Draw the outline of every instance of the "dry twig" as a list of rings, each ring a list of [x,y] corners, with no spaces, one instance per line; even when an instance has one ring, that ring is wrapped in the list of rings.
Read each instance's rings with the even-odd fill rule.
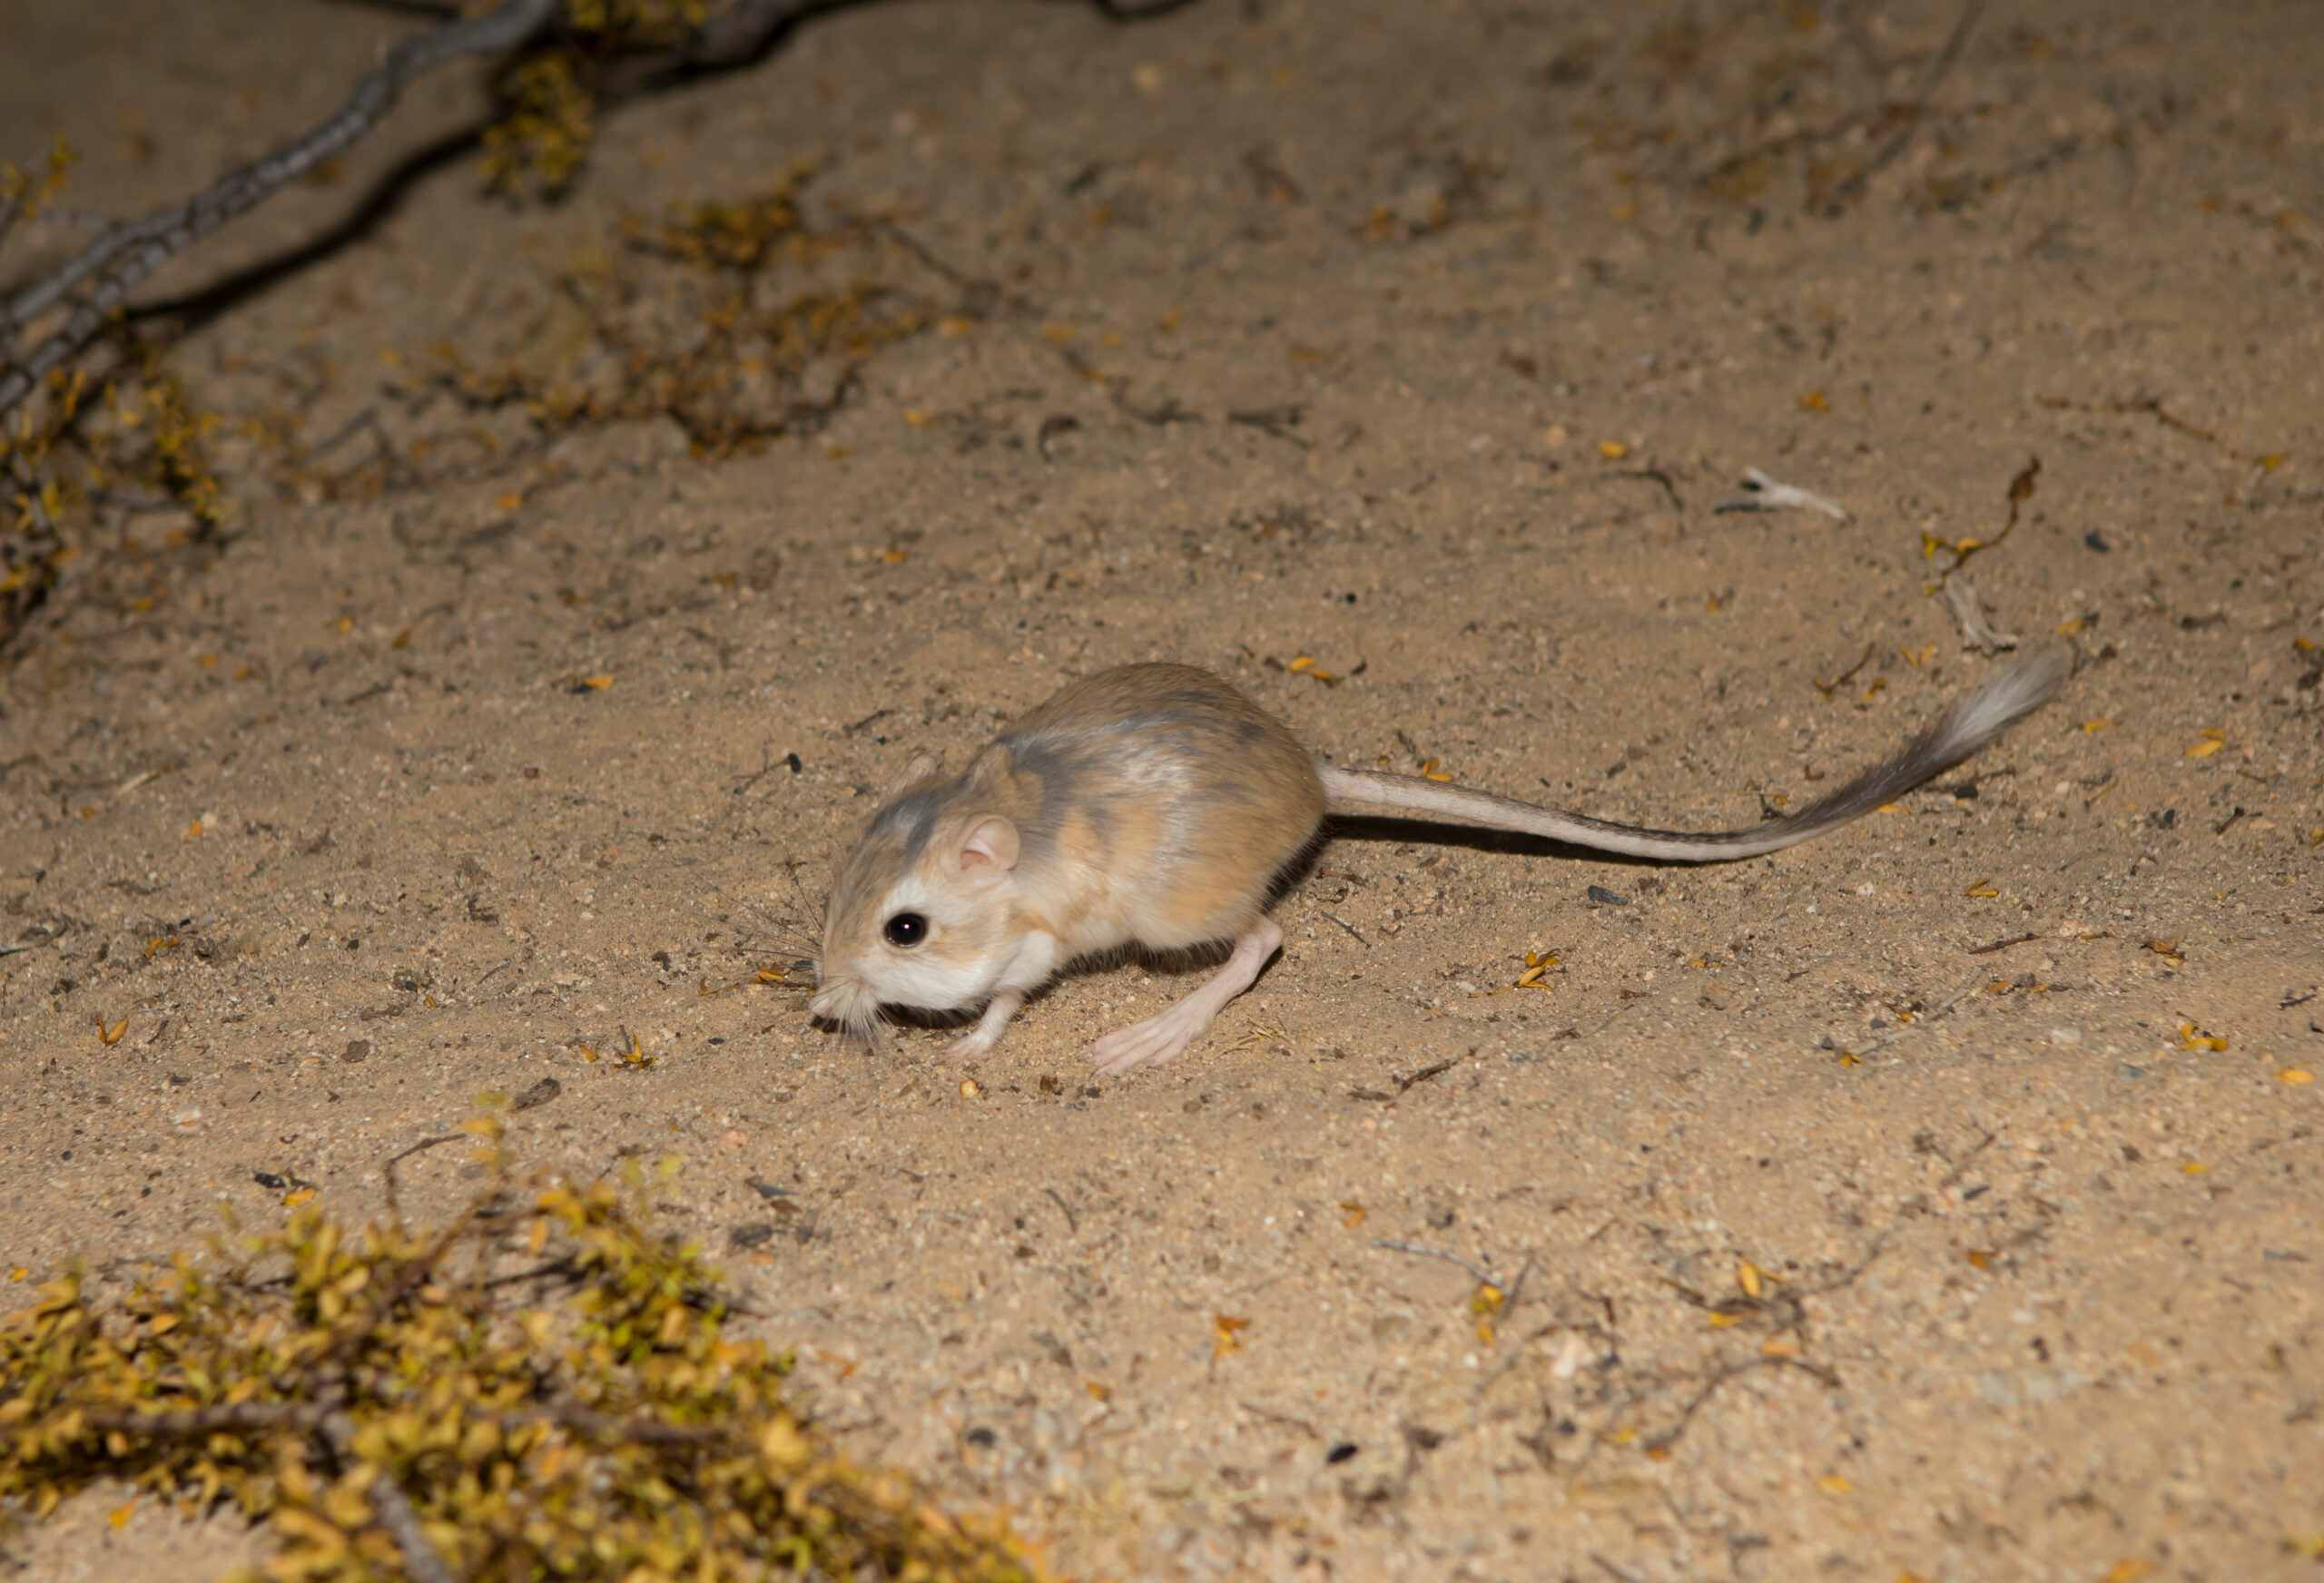
[[[1838,522],[1846,522],[1848,515],[1845,508],[1817,493],[1777,480],[1757,467],[1747,467],[1739,485],[1747,493],[1740,497],[1721,501],[1713,507],[1714,514],[1787,509],[1808,509],[1817,511]]]
[[[14,411],[51,371],[62,368],[94,342],[138,286],[173,258],[332,159],[368,134],[392,108],[411,82],[451,60],[514,49],[542,30],[557,10],[559,0],[510,0],[484,16],[449,23],[398,44],[362,78],[338,111],[306,133],[230,174],[191,200],[109,227],[66,262],[15,292],[0,310],[0,334],[8,337],[87,287],[61,326],[0,373],[0,418]]]
[[[1927,112],[1935,93],[1955,66],[1983,13],[1984,0],[1966,0],[1952,32],[1901,115],[1899,127],[1864,165],[1841,181],[1819,212],[1826,218],[1836,217],[1862,199],[1873,179],[1903,153]]]
[[[2042,466],[2038,456],[2012,478],[2007,494],[2008,516],[2003,526],[1989,539],[1966,537],[1950,543],[1924,532],[1924,553],[1932,557],[1941,549],[1953,556],[1929,592],[1942,592],[1964,634],[1965,644],[1990,654],[2001,649],[2014,649],[2020,641],[2015,635],[1996,631],[1977,591],[1960,573],[1973,555],[1995,547],[2008,538],[2019,524],[2024,503],[2034,497]]]
[[[1458,1254],[1418,1244],[1391,1240],[1374,1240],[1372,1245],[1377,1248],[1452,1263],[1465,1270],[1482,1284],[1501,1289],[1502,1285],[1496,1276]]]
[[[1941,584],[1946,601],[1962,630],[1965,646],[1975,647],[1987,654],[2017,647],[2020,640],[2015,634],[1998,632],[1993,624],[1991,615],[1972,584],[1965,577],[1949,573]]]

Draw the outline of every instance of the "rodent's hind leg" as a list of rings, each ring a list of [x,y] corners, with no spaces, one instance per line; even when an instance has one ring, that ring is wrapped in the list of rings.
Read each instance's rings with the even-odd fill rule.
[[[1003,990],[995,995],[971,1031],[946,1047],[941,1053],[946,1060],[964,1062],[985,1055],[997,1046],[1024,998],[1022,991]]]
[[[1212,978],[1173,1006],[1152,1018],[1111,1033],[1092,1045],[1088,1052],[1097,1069],[1111,1076],[1169,1062],[1208,1028],[1221,1008],[1250,987],[1283,942],[1281,929],[1263,915],[1238,937],[1230,956]]]

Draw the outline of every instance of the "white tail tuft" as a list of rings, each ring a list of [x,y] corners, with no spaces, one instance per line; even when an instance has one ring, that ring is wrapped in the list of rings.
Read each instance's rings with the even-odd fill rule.
[[[1327,798],[1335,812],[1359,804],[1424,813],[1481,827],[1531,834],[1593,850],[1666,860],[1700,862],[1734,860],[1780,850],[1818,836],[1895,800],[1979,751],[2009,725],[2050,700],[2073,671],[2072,655],[2061,647],[2025,654],[1974,692],[1957,700],[1902,750],[1797,813],[1750,830],[1698,834],[1626,826],[1418,778],[1317,766]]]

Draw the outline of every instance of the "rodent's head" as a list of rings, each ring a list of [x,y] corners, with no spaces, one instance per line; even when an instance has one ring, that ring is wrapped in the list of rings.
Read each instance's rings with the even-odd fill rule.
[[[946,1011],[972,1008],[991,996],[1018,944],[1010,886],[1019,854],[1019,832],[1008,818],[973,804],[959,784],[908,776],[911,787],[881,808],[842,862],[828,909],[812,1012],[868,1040],[882,1005]]]

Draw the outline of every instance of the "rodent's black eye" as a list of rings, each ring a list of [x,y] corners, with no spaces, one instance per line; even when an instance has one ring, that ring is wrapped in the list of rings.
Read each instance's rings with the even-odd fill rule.
[[[887,920],[883,929],[884,936],[891,944],[900,948],[911,948],[921,942],[927,937],[928,922],[924,916],[914,912],[906,911],[895,914]]]

